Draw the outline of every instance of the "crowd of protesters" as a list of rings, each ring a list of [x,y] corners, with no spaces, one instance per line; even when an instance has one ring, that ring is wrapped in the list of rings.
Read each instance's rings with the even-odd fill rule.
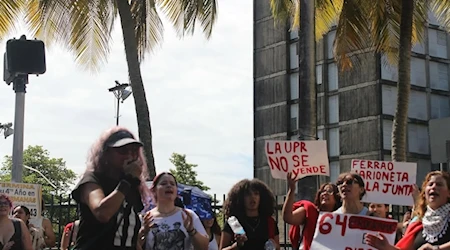
[[[147,187],[145,182],[148,178],[146,162],[142,148],[143,144],[128,130],[122,127],[115,127],[104,132],[91,148],[88,158],[85,173],[72,192],[73,197],[79,206],[79,220],[70,223],[65,227],[61,242],[61,249],[114,249],[131,250],[196,249],[200,250],[233,249],[247,250],[280,249],[279,230],[274,217],[276,200],[273,193],[267,185],[258,179],[242,180],[232,186],[222,208],[226,222],[222,229],[218,224],[214,213],[210,210],[208,216],[200,216],[192,210],[185,208],[178,198],[177,180],[172,174],[165,172],[158,174],[153,180],[151,187]],[[287,179],[288,189],[282,212],[283,220],[290,225],[289,236],[293,249],[309,250],[314,240],[317,221],[321,212],[328,212],[385,218],[389,219],[389,204],[364,203],[360,201],[366,192],[363,179],[357,173],[342,173],[335,181],[321,185],[313,202],[305,200],[295,201],[295,190],[298,181],[288,174]],[[420,189],[415,186],[413,194],[415,205],[403,216],[403,220],[398,223],[396,243],[391,245],[383,234],[365,234],[366,243],[376,249],[425,250],[430,249],[450,249],[450,232],[448,226],[450,219],[450,177],[447,172],[435,171],[427,174]],[[42,249],[55,246],[55,236],[47,219],[37,226],[30,223],[30,210],[24,206],[14,206],[7,195],[0,194],[0,250],[24,249],[29,250]],[[155,205],[150,210],[149,196]]]

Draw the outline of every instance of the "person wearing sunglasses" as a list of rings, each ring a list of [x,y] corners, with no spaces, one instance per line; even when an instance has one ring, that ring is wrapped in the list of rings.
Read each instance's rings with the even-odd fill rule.
[[[25,223],[21,219],[15,218],[10,218],[9,216],[12,209],[12,201],[8,196],[4,194],[0,194],[0,249],[5,250],[33,250],[32,245],[31,236]]]
[[[297,181],[292,178],[292,174],[288,172],[287,179],[289,189],[284,203],[282,212],[284,221],[291,225],[289,232],[289,237],[294,249],[301,249],[308,250],[312,242],[317,220],[320,211],[333,212],[341,206],[341,203],[338,189],[336,185],[332,183],[326,183],[321,185],[315,196],[314,204],[306,200],[302,200],[294,203],[295,195],[295,189]]]
[[[139,214],[144,208],[143,200],[147,204],[148,190],[144,183],[148,175],[146,163],[143,153],[142,143],[136,139],[129,130],[121,127],[115,127],[108,130],[93,144],[88,157],[86,171],[72,193],[74,200],[78,203],[80,210],[80,223],[75,245],[75,249],[118,249],[129,250],[142,249],[137,239],[141,225]]]
[[[351,173],[347,172],[339,175],[336,185],[337,185],[342,202],[342,206],[334,212],[341,213],[361,215],[369,215],[370,213],[367,207],[365,207],[361,201],[366,192],[364,182],[360,175],[355,173]]]

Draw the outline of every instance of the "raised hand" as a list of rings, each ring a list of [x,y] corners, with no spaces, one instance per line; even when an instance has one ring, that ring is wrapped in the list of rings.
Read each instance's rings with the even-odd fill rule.
[[[296,188],[296,184],[297,180],[294,179],[291,172],[290,171],[287,175],[287,180],[288,186],[291,191],[294,191]]]
[[[143,222],[142,229],[145,234],[147,234],[153,226],[154,224],[154,219],[151,213],[151,211],[149,211],[144,215],[143,220]]]
[[[183,208],[182,217],[184,226],[188,232],[191,232],[194,228],[192,215],[184,209]]]
[[[365,238],[365,243],[377,249],[383,250],[381,249],[387,249],[390,245],[386,237],[382,234],[375,235],[371,234],[366,234],[364,240]]]
[[[140,159],[138,158],[134,159],[130,159],[125,161],[123,168],[124,173],[127,174],[131,175],[131,176],[139,178],[142,172],[142,163]]]

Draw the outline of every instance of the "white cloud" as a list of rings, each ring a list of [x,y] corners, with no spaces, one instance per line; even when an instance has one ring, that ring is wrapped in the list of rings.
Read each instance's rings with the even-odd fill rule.
[[[198,31],[195,36],[178,40],[170,26],[166,25],[165,40],[161,47],[147,57],[141,68],[149,106],[157,171],[165,171],[172,167],[168,159],[172,152],[187,154],[188,161],[200,165],[197,169],[199,179],[212,188],[211,193],[225,194],[234,183],[243,178],[251,178],[253,174],[252,163],[253,152],[252,75],[252,1],[227,0],[219,3],[219,18],[211,40],[207,41]],[[67,162],[67,166],[80,174],[83,170],[87,152],[91,144],[103,130],[115,124],[115,98],[106,90],[114,84],[114,80],[127,83],[128,75],[123,48],[120,28],[117,24],[113,37],[114,41],[108,61],[98,74],[94,75],[84,71],[74,63],[74,58],[69,52],[56,46],[52,47],[47,53],[47,73],[37,78],[31,75],[26,96],[25,133],[24,146],[33,145],[42,145],[49,150],[53,157],[63,157]],[[2,83],[0,87],[0,122],[14,122],[14,94],[12,87]],[[129,98],[120,106],[121,112],[120,123],[137,133],[137,127],[133,99]],[[0,156],[12,154],[13,137],[5,139],[0,138]],[[4,53],[5,41],[0,43],[0,53]],[[4,67],[0,59],[0,68]],[[22,33],[15,33],[16,37]]]

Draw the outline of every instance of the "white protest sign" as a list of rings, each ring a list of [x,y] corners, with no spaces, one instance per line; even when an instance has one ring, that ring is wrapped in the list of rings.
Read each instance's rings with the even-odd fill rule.
[[[37,184],[20,183],[4,182],[0,182],[0,194],[6,194],[12,201],[14,207],[20,205],[26,206],[30,211],[30,222],[42,217],[41,216],[41,209],[42,189],[41,185]]]
[[[326,141],[322,140],[314,141],[284,141],[266,140],[266,155],[269,166],[271,170],[272,177],[276,179],[286,179],[288,172],[292,172],[293,178],[298,179],[308,176],[315,175],[320,175],[329,176],[329,166]]]
[[[367,202],[383,204],[388,204],[410,206],[414,205],[412,196],[413,186],[416,182],[417,164],[415,163],[368,160],[359,160],[353,159],[351,166],[351,171],[359,174],[365,182],[366,195],[362,199],[363,202]]]
[[[378,217],[354,215],[352,214],[326,213],[321,213],[318,219],[314,236],[310,249],[313,250],[324,250],[328,249],[333,250],[364,250],[375,249],[365,243],[364,236],[368,233],[374,234],[381,233],[387,238],[390,244],[394,245],[397,227],[398,222],[394,220],[378,218]]]

